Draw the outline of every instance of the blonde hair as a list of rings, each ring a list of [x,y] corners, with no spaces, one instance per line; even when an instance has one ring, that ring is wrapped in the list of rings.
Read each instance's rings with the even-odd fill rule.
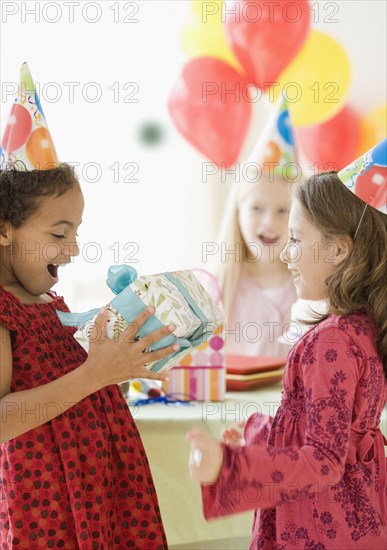
[[[329,314],[346,315],[359,311],[366,311],[373,321],[376,328],[376,344],[387,375],[387,327],[386,304],[387,274],[386,270],[387,258],[387,216],[364,203],[351,192],[339,179],[336,172],[326,172],[311,177],[295,188],[294,196],[308,219],[325,237],[346,236],[350,238],[353,246],[348,257],[326,281],[329,307],[327,315],[317,317],[315,323],[325,319]]]
[[[242,266],[247,257],[247,246],[240,230],[239,217],[239,208],[244,198],[254,189],[259,185],[261,178],[258,180],[251,181],[245,180],[233,184],[230,190],[219,234],[218,242],[222,251],[222,245],[226,253],[225,261],[223,261],[223,256],[215,271],[218,279],[222,294],[223,307],[227,318],[230,314],[237,285],[240,278]],[[276,181],[280,181],[289,186],[289,199],[290,195],[291,184],[283,178],[279,176],[275,176]],[[227,252],[235,250],[235,255]],[[263,175],[264,179],[269,176]]]

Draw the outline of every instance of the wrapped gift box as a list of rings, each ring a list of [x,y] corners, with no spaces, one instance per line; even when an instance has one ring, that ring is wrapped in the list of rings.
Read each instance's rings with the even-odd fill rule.
[[[107,337],[113,338],[120,334],[148,306],[155,307],[155,312],[140,328],[138,332],[132,334],[142,337],[166,325],[172,324],[176,326],[175,334],[166,336],[151,346],[153,351],[177,342],[181,347],[175,354],[147,365],[148,369],[154,372],[169,370],[176,365],[196,347],[207,342],[210,336],[221,326],[224,320],[224,314],[190,270],[138,277],[136,272],[131,266],[121,265],[109,267],[107,283],[117,296],[108,304],[108,318]],[[85,338],[89,339],[94,322],[100,308],[81,314],[56,311],[63,324],[77,326]]]
[[[166,394],[181,400],[212,401],[220,401],[224,400],[226,387],[224,341],[221,336],[221,327],[216,332],[216,333],[190,353],[180,360],[179,364],[172,368],[168,374],[168,380],[163,383],[163,389]]]

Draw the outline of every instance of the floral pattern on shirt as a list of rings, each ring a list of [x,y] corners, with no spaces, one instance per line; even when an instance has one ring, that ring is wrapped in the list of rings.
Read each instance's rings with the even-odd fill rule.
[[[371,319],[362,312],[347,316],[330,316],[303,336],[290,353],[284,375],[284,388],[280,406],[272,422],[266,445],[256,443],[253,423],[247,423],[246,447],[226,448],[224,466],[216,484],[202,488],[205,518],[256,509],[250,550],[384,550],[387,537],[387,522],[381,522],[380,468],[386,468],[386,462],[379,464],[381,434],[379,424],[385,397],[385,389],[383,367],[375,346],[375,334]],[[359,457],[359,444],[366,436],[372,444],[366,457]],[[250,486],[259,489],[256,500],[245,498],[244,491]]]

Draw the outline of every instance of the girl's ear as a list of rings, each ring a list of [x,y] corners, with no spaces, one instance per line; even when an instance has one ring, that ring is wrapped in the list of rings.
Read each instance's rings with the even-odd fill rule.
[[[353,247],[353,243],[350,237],[345,236],[341,236],[336,238],[336,244],[335,263],[338,265],[347,259],[351,252]]]
[[[3,246],[9,246],[12,244],[11,233],[11,224],[8,222],[0,222],[0,245]]]

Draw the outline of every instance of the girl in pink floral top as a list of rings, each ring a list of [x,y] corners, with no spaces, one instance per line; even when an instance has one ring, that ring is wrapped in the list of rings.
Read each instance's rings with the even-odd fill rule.
[[[387,229],[385,215],[373,208],[367,207],[340,182],[335,171],[311,177],[297,188],[289,220],[289,240],[281,256],[293,275],[299,297],[308,300],[328,299],[329,314],[319,319],[291,350],[284,376],[281,404],[274,419],[255,414],[247,421],[243,438],[230,431],[225,443],[219,443],[208,433],[196,429],[187,434],[192,448],[191,476],[201,482],[205,517],[209,518],[256,509],[250,549],[277,550],[381,550],[387,547],[386,524],[386,460],[384,452],[385,440],[380,429],[380,419],[386,396],[385,373],[387,369],[387,337],[385,309]]]

